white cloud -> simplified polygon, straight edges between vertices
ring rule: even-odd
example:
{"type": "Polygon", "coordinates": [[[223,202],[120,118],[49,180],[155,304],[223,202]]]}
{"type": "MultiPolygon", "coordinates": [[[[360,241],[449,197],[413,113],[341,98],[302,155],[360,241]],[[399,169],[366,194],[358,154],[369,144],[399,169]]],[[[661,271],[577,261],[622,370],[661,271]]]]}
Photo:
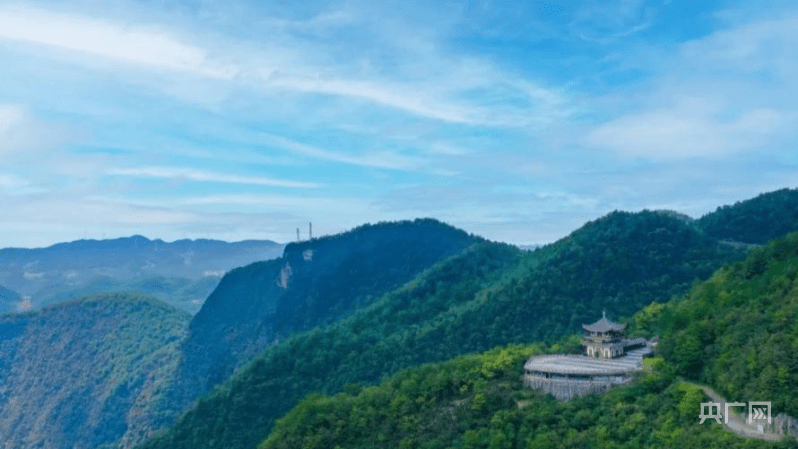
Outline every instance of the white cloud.
{"type": "Polygon", "coordinates": [[[263,93],[287,91],[360,100],[401,111],[419,117],[453,123],[500,126],[522,126],[547,121],[547,116],[561,116],[562,98],[551,91],[503,72],[488,62],[441,53],[433,45],[417,50],[403,41],[415,42],[419,37],[407,32],[400,38],[387,39],[392,47],[377,53],[395,51],[390,72],[370,59],[370,51],[380,47],[375,43],[387,38],[388,31],[359,23],[352,25],[355,18],[347,12],[322,14],[306,23],[271,27],[259,36],[260,42],[248,42],[216,34],[214,48],[193,43],[210,30],[199,28],[192,33],[170,29],[164,26],[98,18],[18,6],[0,6],[0,39],[44,45],[74,52],[73,61],[106,71],[107,66],[90,61],[86,56],[101,56],[138,67],[193,74],[205,79],[227,81],[221,85],[204,85],[195,79],[173,82],[145,76],[126,74],[128,81],[149,84],[184,99],[192,97],[205,106],[214,107],[230,95],[229,88],[242,87],[263,93]],[[359,40],[374,41],[365,48],[331,58],[328,52],[341,52],[323,39],[304,36],[303,26],[314,29],[345,26],[364,34],[359,40]],[[493,92],[501,98],[509,94],[512,99],[531,103],[524,107],[481,105],[472,100],[460,98],[459,94],[473,86],[493,92]],[[370,36],[380,32],[386,35],[370,36]]]}
{"type": "Polygon", "coordinates": [[[624,156],[658,161],[695,158],[719,158],[766,151],[784,151],[784,145],[798,138],[798,63],[794,51],[798,43],[798,14],[788,11],[780,19],[756,19],[718,31],[708,36],[685,43],[672,55],[659,54],[653,79],[638,89],[624,92],[613,97],[613,103],[629,105],[624,113],[596,126],[586,132],[580,143],[597,150],[610,150],[624,156]]]}
{"type": "Polygon", "coordinates": [[[323,184],[276,179],[265,177],[247,176],[210,172],[190,168],[178,167],[145,167],[139,168],[111,169],[105,172],[108,175],[112,175],[142,177],[176,179],[181,179],[206,182],[213,182],[256,185],[264,185],[280,187],[301,188],[318,188],[323,186],[323,184]]]}
{"type": "Polygon", "coordinates": [[[233,67],[214,64],[208,60],[207,53],[204,49],[182,43],[171,34],[159,28],[112,22],[20,6],[6,6],[0,7],[0,37],[12,40],[23,41],[53,46],[85,53],[98,55],[137,64],[173,70],[192,72],[214,78],[230,79],[237,73],[233,67]]]}
{"type": "MultiPolygon", "coordinates": [[[[6,164],[13,159],[22,158],[26,156],[40,156],[40,152],[48,152],[52,154],[60,150],[65,143],[74,141],[79,137],[75,130],[58,123],[44,122],[35,117],[26,106],[19,104],[0,103],[0,156],[6,164]]],[[[4,182],[0,182],[0,187],[8,183],[8,179],[4,182]]]]}

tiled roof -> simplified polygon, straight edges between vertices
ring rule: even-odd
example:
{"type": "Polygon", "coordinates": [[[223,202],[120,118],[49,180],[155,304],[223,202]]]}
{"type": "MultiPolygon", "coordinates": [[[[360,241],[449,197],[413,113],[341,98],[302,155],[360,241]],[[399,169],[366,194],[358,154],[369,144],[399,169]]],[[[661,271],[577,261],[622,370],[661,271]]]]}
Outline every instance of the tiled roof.
{"type": "Polygon", "coordinates": [[[611,321],[606,318],[605,314],[601,319],[596,322],[592,324],[583,324],[583,328],[588,331],[593,332],[604,332],[613,331],[622,332],[626,329],[626,324],[616,323],[611,321]]]}

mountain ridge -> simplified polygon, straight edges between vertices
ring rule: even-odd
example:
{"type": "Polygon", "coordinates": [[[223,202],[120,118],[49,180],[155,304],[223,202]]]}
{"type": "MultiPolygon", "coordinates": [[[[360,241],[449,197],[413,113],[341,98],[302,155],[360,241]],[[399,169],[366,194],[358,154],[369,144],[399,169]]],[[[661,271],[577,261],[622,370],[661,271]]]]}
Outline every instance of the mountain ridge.
{"type": "Polygon", "coordinates": [[[71,449],[126,448],[146,437],[148,430],[172,421],[179,411],[168,406],[161,385],[174,376],[178,358],[178,342],[183,338],[189,315],[154,298],[123,294],[106,294],[87,297],[20,314],[0,316],[0,329],[11,330],[15,337],[0,341],[0,430],[5,447],[39,447],[71,449]]]}
{"type": "Polygon", "coordinates": [[[436,220],[418,219],[359,226],[345,233],[286,245],[281,258],[255,263],[235,269],[226,274],[189,325],[189,335],[183,347],[185,355],[183,371],[187,384],[179,388],[186,397],[196,397],[196,390],[205,392],[228,377],[238,366],[249,361],[266,347],[295,332],[325,325],[375,300],[383,294],[407,281],[442,258],[461,251],[468,245],[480,239],[436,220]]]}
{"type": "Polygon", "coordinates": [[[707,277],[723,263],[742,259],[745,250],[722,246],[679,218],[648,211],[633,213],[615,212],[590,222],[563,239],[532,252],[487,242],[478,250],[454,258],[429,280],[414,279],[400,291],[388,293],[383,299],[326,328],[303,332],[270,348],[205,397],[169,429],[140,447],[146,449],[220,448],[249,449],[265,438],[274,422],[288,407],[315,390],[334,395],[350,383],[371,383],[397,370],[428,362],[441,361],[467,352],[482,351],[496,346],[531,341],[555,341],[576,330],[587,318],[594,318],[607,306],[622,315],[630,315],[656,298],[667,300],[671,295],[685,291],[696,277],[707,277]],[[478,283],[470,278],[476,270],[491,263],[497,271],[478,283]]]}

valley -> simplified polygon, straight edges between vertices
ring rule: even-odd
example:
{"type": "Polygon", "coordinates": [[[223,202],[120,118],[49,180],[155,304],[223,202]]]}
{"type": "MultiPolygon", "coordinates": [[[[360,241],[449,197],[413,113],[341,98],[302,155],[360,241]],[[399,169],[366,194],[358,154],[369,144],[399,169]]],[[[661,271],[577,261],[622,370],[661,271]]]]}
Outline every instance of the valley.
{"type": "MultiPolygon", "coordinates": [[[[796,417],[795,297],[794,279],[798,264],[797,234],[773,237],[773,230],[745,217],[756,213],[780,223],[791,223],[798,212],[792,205],[798,191],[784,189],[747,200],[694,220],[667,211],[613,212],[589,222],[566,237],[532,251],[478,237],[433,219],[367,224],[338,235],[286,244],[281,256],[231,269],[221,278],[195,315],[146,294],[159,283],[129,283],[129,292],[97,292],[22,313],[0,315],[0,432],[7,447],[131,449],[327,447],[548,447],[561,440],[565,447],[752,447],[717,427],[697,425],[698,403],[707,400],[689,382],[705,383],[731,400],[763,396],[773,399],[773,409],[796,417]],[[522,386],[522,365],[532,354],[580,352],[578,330],[604,310],[629,323],[629,336],[662,337],[653,364],[633,385],[563,403],[522,386]],[[735,226],[709,227],[718,212],[735,226]]],[[[791,447],[788,442],[762,442],[763,447],[791,447]]]]}

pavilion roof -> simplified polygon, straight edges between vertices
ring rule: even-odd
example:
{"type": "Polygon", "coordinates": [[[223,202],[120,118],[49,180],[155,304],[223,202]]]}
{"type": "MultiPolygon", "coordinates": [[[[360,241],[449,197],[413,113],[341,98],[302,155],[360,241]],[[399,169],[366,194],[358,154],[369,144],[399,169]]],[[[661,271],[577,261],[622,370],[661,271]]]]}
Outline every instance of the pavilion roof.
{"type": "Polygon", "coordinates": [[[613,331],[622,332],[626,329],[626,324],[616,323],[611,321],[606,318],[606,314],[604,313],[602,318],[596,322],[591,324],[583,324],[582,327],[586,330],[592,332],[604,332],[613,331]]]}

